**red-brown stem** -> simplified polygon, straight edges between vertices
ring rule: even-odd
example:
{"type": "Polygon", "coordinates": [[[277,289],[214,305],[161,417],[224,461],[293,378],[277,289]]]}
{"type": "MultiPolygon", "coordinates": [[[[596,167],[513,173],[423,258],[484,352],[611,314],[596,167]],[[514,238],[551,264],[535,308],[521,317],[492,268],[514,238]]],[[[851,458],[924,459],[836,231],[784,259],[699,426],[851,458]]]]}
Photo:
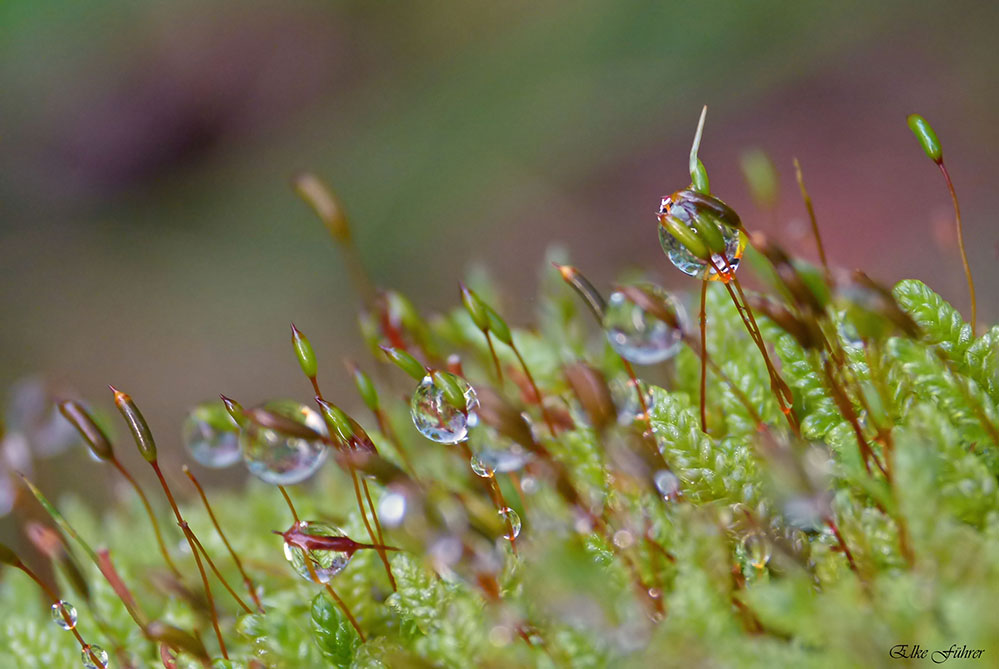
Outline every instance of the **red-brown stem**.
{"type": "MultiPolygon", "coordinates": [[[[298,547],[302,554],[304,563],[312,581],[318,584],[324,585],[324,587],[341,609],[357,632],[362,642],[367,640],[358,622],[344,601],[338,595],[329,583],[322,583],[314,569],[312,561],[308,556],[304,548],[298,547]]],[[[285,493],[285,498],[291,508],[297,524],[297,515],[292,504],[289,497],[285,493]]]]}
{"type": "Polygon", "coordinates": [[[285,500],[288,506],[293,517],[294,523],[298,526],[301,522],[298,515],[294,505],[285,487],[281,485],[277,486],[285,500]]]}
{"type": "Polygon", "coordinates": [[[495,350],[494,345],[489,330],[485,330],[484,332],[492,359],[494,364],[497,377],[499,384],[502,385],[503,381],[503,377],[501,365],[495,350]]]}
{"type": "Polygon", "coordinates": [[[701,428],[702,432],[707,433],[706,381],[707,375],[706,314],[706,305],[707,281],[702,281],[702,285],[700,297],[699,318],[701,364],[700,375],[700,406],[701,428]]]}
{"type": "MultiPolygon", "coordinates": [[[[366,641],[365,635],[358,622],[346,604],[338,595],[330,584],[324,584],[325,588],[341,609],[357,632],[362,643],[366,641]]],[[[310,572],[314,573],[311,566],[309,566],[310,572]]],[[[310,565],[310,561],[306,560],[306,564],[310,565]]]]}
{"type": "Polygon", "coordinates": [[[259,612],[264,613],[264,608],[260,600],[253,582],[246,572],[238,555],[228,540],[219,523],[211,507],[204,490],[195,476],[185,465],[182,469],[195,487],[216,530],[229,552],[243,579],[245,585],[259,612]]]}
{"type": "MultiPolygon", "coordinates": [[[[45,593],[55,606],[59,604],[60,600],[57,594],[28,567],[19,561],[14,566],[21,570],[33,580],[45,593]]],[[[71,625],[70,630],[79,644],[82,651],[89,653],[92,662],[97,666],[101,666],[102,662],[96,656],[92,651],[87,651],[90,647],[82,637],[74,624],[73,625],[65,612],[63,616],[67,623],[71,625]]]]}
{"type": "Polygon", "coordinates": [[[959,202],[949,173],[942,159],[937,163],[945,180],[954,207],[958,244],[962,262],[968,285],[971,307],[971,314],[972,336],[976,332],[977,320],[977,305],[974,284],[965,249],[959,202]]]}
{"type": "Polygon", "coordinates": [[[831,276],[823,243],[817,221],[812,200],[805,187],[802,172],[797,158],[793,159],[798,184],[809,218],[818,253],[827,283],[832,285],[831,276]]]}
{"type": "Polygon", "coordinates": [[[112,464],[130,484],[139,497],[151,522],[159,549],[165,561],[170,569],[179,580],[182,578],[180,573],[170,556],[162,535],[159,525],[147,496],[134,478],[124,467],[116,457],[112,457],[110,461],[112,464]]]}
{"type": "Polygon", "coordinates": [[[313,376],[312,377],[308,377],[310,381],[316,396],[323,397],[318,385],[317,377],[313,376]]]}
{"type": "Polygon", "coordinates": [[[202,581],[203,586],[209,605],[212,623],[223,657],[229,659],[227,651],[221,631],[214,599],[204,567],[192,533],[183,517],[157,462],[153,459],[150,463],[156,474],[177,520],[178,524],[181,528],[194,556],[202,581]]]}
{"type": "Polygon", "coordinates": [[[235,600],[245,613],[252,613],[252,609],[245,603],[228,583],[223,576],[200,541],[191,530],[191,538],[195,545],[207,562],[211,570],[219,581],[235,600]]]}
{"type": "Polygon", "coordinates": [[[556,433],[554,423],[550,417],[544,405],[543,397],[527,365],[517,347],[513,344],[511,339],[511,348],[517,358],[520,365],[535,396],[543,418],[552,436],[555,437],[556,433]]]}
{"type": "MultiPolygon", "coordinates": [[[[512,522],[507,514],[502,514],[503,510],[509,508],[498,484],[494,474],[488,477],[488,490],[495,507],[506,519],[509,531],[509,541],[514,555],[517,555],[516,540],[512,522]]],[[[467,443],[463,441],[458,444],[466,461],[469,462],[475,457],[467,443]]]]}
{"type": "Polygon", "coordinates": [[[650,411],[643,391],[640,382],[634,369],[630,362],[622,356],[619,356],[629,377],[631,385],[635,388],[647,427],[647,431],[644,436],[648,439],[652,441],[655,451],[660,455],[667,470],[672,471],[664,453],[655,445],[653,437],[653,426],[650,411]]]}
{"type": "MultiPolygon", "coordinates": [[[[369,521],[362,496],[357,474],[355,469],[351,466],[349,468],[358,507],[361,511],[362,520],[366,528],[367,532],[372,544],[384,545],[384,541],[381,540],[379,535],[375,533],[369,521]]],[[[393,591],[396,591],[396,585],[386,553],[383,549],[377,549],[378,554],[382,561],[389,579],[393,591]]]]}
{"type": "Polygon", "coordinates": [[[851,570],[860,575],[852,554],[847,545],[837,525],[833,519],[830,517],[826,519],[827,526],[831,529],[848,561],[851,570]]]}

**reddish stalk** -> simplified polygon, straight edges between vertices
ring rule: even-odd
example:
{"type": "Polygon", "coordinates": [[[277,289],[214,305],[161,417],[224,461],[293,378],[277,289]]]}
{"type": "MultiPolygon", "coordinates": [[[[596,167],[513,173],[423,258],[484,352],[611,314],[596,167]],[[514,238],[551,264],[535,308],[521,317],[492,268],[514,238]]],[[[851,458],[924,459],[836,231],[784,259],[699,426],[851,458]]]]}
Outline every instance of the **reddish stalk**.
{"type": "MultiPolygon", "coordinates": [[[[323,584],[316,573],[312,563],[304,549],[298,546],[298,548],[302,553],[304,563],[312,581],[316,583],[324,586],[326,590],[338,605],[357,632],[362,642],[367,640],[358,622],[344,601],[338,595],[329,583],[323,584]]],[[[292,515],[296,526],[301,524],[298,514],[292,501],[285,487],[279,485],[278,487],[287,504],[292,515]]]]}
{"type": "Polygon", "coordinates": [[[543,397],[529,369],[518,348],[511,342],[510,346],[518,360],[518,361],[535,396],[543,418],[549,430],[550,434],[555,438],[556,432],[554,424],[545,407],[543,401],[543,397]]]}
{"type": "Polygon", "coordinates": [[[228,540],[219,523],[211,507],[204,491],[198,480],[186,465],[182,469],[195,487],[217,532],[228,550],[243,579],[245,585],[259,612],[264,613],[264,608],[260,600],[253,582],[246,572],[238,555],[228,540]]]}
{"type": "Polygon", "coordinates": [[[150,463],[156,474],[177,520],[178,524],[181,528],[194,556],[202,581],[203,586],[209,605],[212,625],[218,641],[222,655],[225,659],[229,659],[227,651],[221,631],[216,607],[206,572],[199,553],[193,533],[184,519],[157,462],[151,459],[150,463]]]}
{"type": "MultiPolygon", "coordinates": [[[[62,615],[65,621],[70,627],[68,628],[72,633],[79,644],[82,652],[88,653],[91,661],[95,666],[106,666],[106,663],[96,656],[90,644],[86,643],[77,629],[75,624],[65,611],[62,615]]],[[[40,579],[35,572],[18,560],[14,566],[19,569],[27,575],[39,586],[54,605],[58,605],[60,598],[45,582],[40,579]]]]}
{"type": "MultiPolygon", "coordinates": [[[[516,538],[512,522],[509,516],[502,512],[509,507],[503,495],[498,483],[495,479],[495,475],[491,474],[488,478],[488,489],[492,500],[499,513],[505,517],[509,531],[508,538],[514,555],[517,555],[516,538]]],[[[458,443],[466,462],[470,462],[474,457],[466,440],[458,443]]]]}
{"type": "Polygon", "coordinates": [[[700,406],[701,428],[702,432],[707,433],[706,387],[707,354],[706,333],[706,305],[707,281],[702,281],[700,298],[699,319],[700,341],[700,356],[701,360],[700,371],[700,406]]]}
{"type": "Polygon", "coordinates": [[[976,332],[977,320],[977,304],[974,284],[965,248],[962,223],[959,202],[949,173],[942,159],[936,162],[945,180],[947,188],[952,200],[955,216],[957,235],[960,254],[968,286],[971,305],[971,314],[972,336],[976,332]]]}
{"type": "MultiPolygon", "coordinates": [[[[363,499],[357,473],[352,465],[349,469],[358,506],[361,511],[362,520],[369,536],[372,544],[384,545],[381,535],[380,525],[377,533],[373,530],[368,518],[363,499]]],[[[385,550],[381,547],[377,552],[382,561],[389,579],[391,586],[394,592],[397,588],[385,550]]],[[[377,522],[377,517],[372,503],[371,508],[377,522]]],[[[367,484],[365,480],[365,491],[367,494],[367,484]]],[[[368,500],[370,504],[370,494],[368,500]]]]}
{"type": "Polygon", "coordinates": [[[824,272],[825,277],[828,284],[832,285],[831,275],[827,260],[812,201],[803,181],[803,177],[801,168],[797,158],[794,158],[793,161],[796,174],[796,179],[810,220],[813,236],[816,243],[817,249],[824,272]]]}
{"type": "Polygon", "coordinates": [[[847,545],[837,525],[833,519],[830,517],[825,520],[827,525],[832,530],[847,560],[852,571],[860,575],[852,554],[847,545]]]}
{"type": "Polygon", "coordinates": [[[139,497],[151,522],[159,549],[166,563],[178,580],[182,580],[181,574],[170,556],[162,535],[159,525],[147,496],[134,478],[124,467],[116,457],[111,457],[110,462],[122,475],[128,481],[139,497]]]}

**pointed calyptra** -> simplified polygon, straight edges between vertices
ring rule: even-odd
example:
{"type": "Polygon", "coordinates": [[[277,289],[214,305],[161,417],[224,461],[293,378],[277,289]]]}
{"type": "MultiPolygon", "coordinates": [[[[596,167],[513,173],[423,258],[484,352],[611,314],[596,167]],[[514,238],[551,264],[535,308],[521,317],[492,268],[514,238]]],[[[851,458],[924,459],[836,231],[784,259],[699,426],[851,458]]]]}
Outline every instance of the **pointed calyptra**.
{"type": "Polygon", "coordinates": [[[381,345],[380,349],[384,352],[388,359],[416,380],[421,380],[427,375],[427,370],[413,356],[406,352],[396,348],[381,345]]]}

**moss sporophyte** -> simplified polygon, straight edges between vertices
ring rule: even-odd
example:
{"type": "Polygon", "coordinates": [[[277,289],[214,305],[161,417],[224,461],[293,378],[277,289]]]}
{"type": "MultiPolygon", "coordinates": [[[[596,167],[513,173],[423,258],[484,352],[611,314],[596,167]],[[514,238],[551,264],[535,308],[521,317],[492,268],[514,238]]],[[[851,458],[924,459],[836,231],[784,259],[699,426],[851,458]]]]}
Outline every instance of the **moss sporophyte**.
{"type": "Polygon", "coordinates": [[[689,282],[691,297],[636,274],[603,290],[555,251],[544,260],[536,321],[527,327],[509,320],[509,298],[480,273],[459,282],[454,308],[429,315],[399,291],[380,289],[361,262],[344,204],[315,174],[300,175],[293,183],[338,245],[357,289],[362,337],[371,357],[341,362],[291,324],[292,353],[305,378],[299,399],[278,398],[246,407],[228,396],[194,405],[180,429],[183,453],[167,438],[158,443],[135,399],[112,386],[114,404],[148,469],[144,483],[118,457],[121,448],[98,408],[67,398],[57,407],[97,461],[125,479],[127,495],[100,516],[74,495],[47,497],[29,473],[16,506],[34,554],[0,545],[0,666],[168,667],[683,666],[870,666],[898,654],[899,640],[919,629],[921,646],[961,659],[965,648],[992,658],[999,627],[989,603],[999,596],[999,484],[999,326],[979,331],[974,286],[966,257],[958,202],[936,134],[922,116],[908,119],[924,153],[941,169],[953,206],[970,299],[970,323],[922,283],[907,280],[886,288],[860,271],[842,271],[821,242],[821,204],[811,202],[798,161],[791,162],[814,239],[815,264],[790,253],[781,238],[756,231],[758,214],[775,218],[779,178],[774,162],[758,150],[743,154],[742,167],[760,212],[737,213],[715,192],[699,153],[707,115],[703,110],[688,159],[689,181],[648,196],[652,221],[634,222],[689,282]],[[226,469],[241,462],[253,476],[241,490],[205,489],[193,468],[226,469]],[[163,495],[146,495],[151,478],[163,495]],[[759,291],[742,285],[748,271],[759,291]]]}

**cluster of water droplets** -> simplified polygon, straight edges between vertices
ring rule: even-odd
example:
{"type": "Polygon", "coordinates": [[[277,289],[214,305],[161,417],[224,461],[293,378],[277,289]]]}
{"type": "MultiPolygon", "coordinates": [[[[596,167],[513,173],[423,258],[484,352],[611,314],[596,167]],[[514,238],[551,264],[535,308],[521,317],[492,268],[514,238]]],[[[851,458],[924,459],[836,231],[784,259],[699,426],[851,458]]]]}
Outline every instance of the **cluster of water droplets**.
{"type": "MultiPolygon", "coordinates": [[[[312,582],[318,581],[323,584],[327,583],[347,566],[351,558],[351,554],[347,552],[325,549],[318,549],[308,550],[291,545],[285,541],[284,548],[284,555],[295,571],[303,578],[312,582]]],[[[301,521],[296,528],[299,533],[317,537],[340,537],[347,536],[341,529],[329,523],[321,521],[301,521]]]]}
{"type": "Polygon", "coordinates": [[[460,443],[468,438],[469,429],[475,426],[479,420],[475,411],[478,406],[478,400],[475,391],[465,380],[458,376],[451,375],[451,379],[460,389],[465,398],[466,409],[462,410],[447,402],[443,391],[429,374],[421,382],[412,395],[411,404],[411,417],[418,431],[427,438],[439,443],[450,444],[460,443]]]}
{"type": "Polygon", "coordinates": [[[190,455],[200,464],[209,468],[224,468],[235,464],[241,457],[239,438],[239,427],[219,401],[202,403],[190,411],[182,426],[182,440],[190,455]]]}
{"type": "MultiPolygon", "coordinates": [[[[654,364],[673,357],[682,347],[682,329],[674,326],[645,311],[641,306],[630,300],[624,292],[615,291],[609,297],[603,319],[603,327],[609,342],[613,349],[626,360],[643,365],[654,364]]],[[[643,291],[660,300],[672,310],[681,325],[685,322],[686,316],[681,306],[660,287],[647,283],[640,286],[643,291]]]]}
{"type": "MultiPolygon", "coordinates": [[[[289,485],[301,482],[310,477],[322,466],[329,451],[322,440],[314,440],[283,434],[275,430],[250,424],[244,426],[238,437],[244,462],[251,473],[268,483],[279,485],[289,485]]],[[[264,404],[261,408],[297,422],[322,435],[326,434],[325,423],[319,414],[309,407],[291,400],[276,400],[264,404]]]]}

